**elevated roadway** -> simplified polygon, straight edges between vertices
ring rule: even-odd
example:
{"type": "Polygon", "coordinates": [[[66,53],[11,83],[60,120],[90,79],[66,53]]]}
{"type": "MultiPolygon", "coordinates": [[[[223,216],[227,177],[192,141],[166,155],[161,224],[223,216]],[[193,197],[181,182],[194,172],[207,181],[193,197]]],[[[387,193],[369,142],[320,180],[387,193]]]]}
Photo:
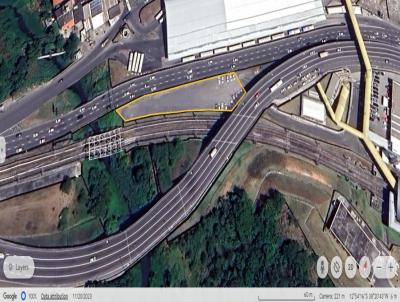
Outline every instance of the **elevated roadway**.
{"type": "MultiPolygon", "coordinates": [[[[12,133],[6,132],[5,136],[7,149],[7,157],[14,155],[19,148],[24,152],[40,145],[41,140],[47,142],[52,141],[84,126],[133,99],[144,95],[154,90],[157,91],[200,79],[234,70],[238,70],[259,65],[272,68],[283,58],[287,58],[293,54],[324,42],[352,40],[348,32],[347,25],[337,25],[332,27],[321,28],[308,32],[248,48],[181,65],[153,72],[124,83],[97,97],[91,101],[61,117],[32,128],[24,130],[20,133],[12,133]],[[192,77],[188,77],[188,72],[192,73],[192,77]]],[[[366,40],[372,40],[381,41],[394,46],[400,43],[400,33],[396,28],[388,27],[386,23],[372,18],[362,18],[362,32],[366,40]]]]}
{"type": "MultiPolygon", "coordinates": [[[[229,117],[209,144],[202,152],[187,174],[144,215],[124,231],[106,239],[78,247],[55,249],[33,248],[4,241],[0,241],[0,250],[6,253],[14,255],[27,255],[33,257],[36,265],[36,271],[34,277],[28,280],[9,280],[0,274],[0,280],[5,285],[58,286],[74,286],[83,285],[86,281],[108,279],[118,275],[139,260],[163,240],[192,213],[231,157],[238,146],[247,135],[265,109],[285,98],[290,86],[303,86],[301,79],[306,74],[316,74],[315,81],[319,80],[326,73],[346,67],[352,69],[360,68],[357,51],[353,42],[343,42],[339,41],[318,46],[311,49],[317,53],[324,50],[329,51],[330,55],[322,59],[317,55],[310,55],[310,49],[287,60],[272,70],[251,88],[240,105],[229,117]],[[269,90],[278,80],[282,80],[283,85],[274,91],[269,90]],[[210,158],[209,154],[215,147],[217,151],[214,157],[210,158]],[[96,261],[90,262],[91,257],[96,257],[96,261]],[[338,48],[342,48],[340,52],[336,52],[338,48]]],[[[393,70],[399,69],[400,65],[398,48],[380,43],[369,43],[368,48],[371,61],[377,69],[385,66],[385,61],[390,62],[393,70]]]]}

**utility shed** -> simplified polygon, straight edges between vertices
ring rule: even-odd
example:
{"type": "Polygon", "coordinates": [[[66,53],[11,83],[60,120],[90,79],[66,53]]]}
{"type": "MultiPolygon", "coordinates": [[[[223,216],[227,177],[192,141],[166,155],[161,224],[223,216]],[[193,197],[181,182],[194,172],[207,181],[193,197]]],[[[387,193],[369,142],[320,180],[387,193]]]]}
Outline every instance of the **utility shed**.
{"type": "Polygon", "coordinates": [[[325,124],[326,118],[326,113],[324,104],[320,101],[313,99],[306,95],[302,95],[301,108],[301,116],[308,118],[321,123],[325,124]]]}
{"type": "Polygon", "coordinates": [[[240,43],[296,28],[312,24],[326,19],[325,13],[321,0],[201,0],[165,0],[168,59],[175,59],[222,47],[240,43]]]}

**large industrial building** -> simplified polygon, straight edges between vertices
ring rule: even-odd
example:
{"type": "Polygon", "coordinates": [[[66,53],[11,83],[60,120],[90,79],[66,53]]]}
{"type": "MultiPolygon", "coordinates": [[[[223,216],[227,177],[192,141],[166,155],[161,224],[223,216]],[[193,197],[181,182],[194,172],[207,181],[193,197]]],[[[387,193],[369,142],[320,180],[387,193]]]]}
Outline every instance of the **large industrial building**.
{"type": "Polygon", "coordinates": [[[321,0],[281,0],[277,1],[253,0],[165,0],[168,59],[176,59],[223,47],[254,40],[263,37],[313,24],[326,18],[321,0]]]}

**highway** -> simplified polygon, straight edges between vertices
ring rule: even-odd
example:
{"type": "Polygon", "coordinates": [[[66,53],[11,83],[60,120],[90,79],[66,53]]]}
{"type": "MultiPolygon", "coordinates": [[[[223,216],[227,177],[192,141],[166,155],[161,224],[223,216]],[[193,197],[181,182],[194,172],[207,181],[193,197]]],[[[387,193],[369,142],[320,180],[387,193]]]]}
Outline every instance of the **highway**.
{"type": "MultiPolygon", "coordinates": [[[[370,173],[372,164],[369,158],[365,159],[353,153],[359,164],[351,162],[347,165],[343,165],[343,157],[338,153],[321,148],[321,138],[311,139],[291,131],[285,131],[283,127],[272,124],[262,117],[249,134],[248,138],[256,142],[275,146],[303,156],[313,161],[324,165],[351,179],[378,196],[385,185],[384,181],[380,178],[375,177],[370,173]]],[[[135,124],[122,129],[121,135],[124,139],[122,145],[124,149],[140,145],[146,145],[159,141],[164,141],[166,137],[170,139],[177,137],[202,138],[206,136],[218,120],[218,115],[214,115],[195,117],[184,117],[178,116],[174,118],[151,121],[144,124],[135,124]]],[[[37,180],[43,177],[47,171],[51,171],[87,158],[87,151],[85,147],[85,142],[78,142],[61,148],[25,158],[0,166],[0,192],[9,190],[8,188],[30,180],[37,180]]],[[[4,199],[5,194],[0,194],[0,200],[4,199]]]]}
{"type": "MultiPolygon", "coordinates": [[[[33,248],[15,244],[0,240],[0,250],[6,253],[18,255],[28,255],[33,257],[36,265],[36,274],[31,280],[8,280],[1,276],[2,283],[6,285],[57,286],[75,286],[82,285],[89,280],[98,280],[111,278],[118,275],[140,259],[164,239],[179,225],[185,220],[196,207],[213,183],[238,146],[247,135],[265,109],[285,98],[292,90],[288,87],[304,88],[316,81],[323,75],[331,71],[340,69],[344,66],[353,70],[360,69],[356,46],[351,42],[339,42],[329,43],[312,48],[290,58],[272,70],[251,88],[242,102],[229,117],[209,144],[202,152],[187,174],[145,214],[140,219],[130,226],[126,230],[106,239],[78,247],[55,249],[33,248]],[[272,93],[269,88],[280,79],[283,81],[283,85],[272,93]],[[330,55],[321,59],[317,54],[324,50],[329,51],[330,55]],[[218,150],[214,157],[210,158],[209,154],[214,147],[218,150]],[[93,262],[88,261],[94,256],[98,259],[93,262]],[[310,55],[310,51],[315,51],[316,54],[310,55]]],[[[386,44],[369,42],[368,49],[373,66],[396,71],[400,68],[399,49],[386,44]]]]}
{"type": "MultiPolygon", "coordinates": [[[[336,25],[311,31],[287,38],[224,54],[205,59],[160,70],[142,76],[122,84],[97,97],[91,101],[61,117],[32,128],[26,129],[19,133],[13,133],[5,136],[7,157],[13,156],[20,147],[23,152],[31,149],[48,142],[63,136],[86,125],[134,98],[144,95],[154,90],[156,91],[168,88],[196,80],[234,70],[239,70],[253,66],[262,65],[272,67],[278,64],[280,59],[289,57],[288,50],[292,50],[290,56],[304,49],[321,44],[323,40],[329,41],[343,41],[351,39],[346,25],[336,25]],[[188,71],[192,71],[192,78],[188,78],[188,71]],[[151,80],[152,75],[156,78],[151,80]]],[[[386,23],[372,18],[362,18],[364,39],[380,41],[396,46],[400,43],[399,31],[394,28],[388,28],[386,23]]]]}

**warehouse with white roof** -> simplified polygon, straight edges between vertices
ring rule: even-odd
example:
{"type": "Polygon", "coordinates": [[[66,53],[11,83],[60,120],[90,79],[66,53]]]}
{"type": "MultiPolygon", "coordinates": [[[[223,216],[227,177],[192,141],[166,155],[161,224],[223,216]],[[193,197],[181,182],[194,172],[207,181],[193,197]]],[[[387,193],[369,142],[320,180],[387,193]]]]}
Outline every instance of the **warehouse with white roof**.
{"type": "Polygon", "coordinates": [[[166,13],[167,49],[169,59],[176,59],[206,51],[240,43],[316,23],[326,18],[321,0],[200,0],[164,0],[166,13]]]}

